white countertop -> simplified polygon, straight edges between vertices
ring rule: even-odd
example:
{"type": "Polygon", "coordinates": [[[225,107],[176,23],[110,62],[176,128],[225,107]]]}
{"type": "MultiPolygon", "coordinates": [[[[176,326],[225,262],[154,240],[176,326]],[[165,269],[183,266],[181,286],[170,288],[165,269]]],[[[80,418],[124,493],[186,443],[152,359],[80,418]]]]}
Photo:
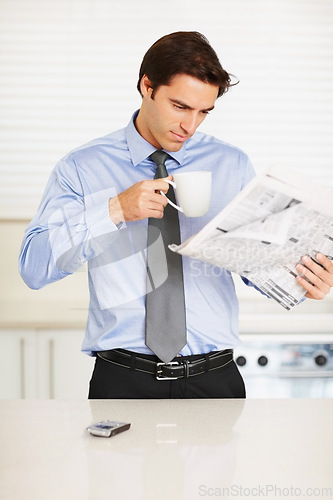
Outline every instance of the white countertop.
{"type": "Polygon", "coordinates": [[[285,400],[124,400],[92,401],[22,400],[0,401],[0,500],[123,500],[142,500],[218,498],[248,497],[284,498],[307,497],[333,498],[333,435],[332,431],[333,399],[306,400],[289,399],[285,400]],[[109,439],[90,436],[85,429],[89,424],[108,418],[132,423],[130,430],[109,439]]]}

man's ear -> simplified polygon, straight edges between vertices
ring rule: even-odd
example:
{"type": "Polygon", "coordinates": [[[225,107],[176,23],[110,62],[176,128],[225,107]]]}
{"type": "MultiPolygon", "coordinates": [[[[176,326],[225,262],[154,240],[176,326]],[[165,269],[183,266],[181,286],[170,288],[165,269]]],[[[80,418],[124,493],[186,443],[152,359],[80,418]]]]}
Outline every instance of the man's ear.
{"type": "Polygon", "coordinates": [[[148,75],[143,75],[143,76],[140,83],[141,92],[143,97],[151,97],[153,93],[153,88],[151,82],[147,76],[148,75]]]}

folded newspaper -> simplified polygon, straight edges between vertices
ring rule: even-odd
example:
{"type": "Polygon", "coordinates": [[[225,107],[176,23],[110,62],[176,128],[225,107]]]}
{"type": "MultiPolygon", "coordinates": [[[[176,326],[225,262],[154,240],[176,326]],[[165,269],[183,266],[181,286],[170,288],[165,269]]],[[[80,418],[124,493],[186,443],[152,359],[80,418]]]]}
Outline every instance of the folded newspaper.
{"type": "Polygon", "coordinates": [[[321,252],[333,261],[333,189],[317,184],[310,178],[306,178],[301,174],[285,170],[278,166],[274,166],[255,178],[235,197],[233,201],[208,223],[203,229],[180,245],[170,245],[170,249],[183,255],[219,266],[246,278],[263,292],[274,299],[287,310],[293,308],[307,293],[295,278],[299,273],[295,268],[303,255],[308,255],[316,261],[316,253],[321,252]]]}

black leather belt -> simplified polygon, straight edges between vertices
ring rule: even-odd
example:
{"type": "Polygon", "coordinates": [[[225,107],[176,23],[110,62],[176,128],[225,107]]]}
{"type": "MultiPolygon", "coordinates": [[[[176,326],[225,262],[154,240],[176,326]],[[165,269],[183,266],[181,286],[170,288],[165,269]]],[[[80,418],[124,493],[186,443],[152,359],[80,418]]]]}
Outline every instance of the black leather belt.
{"type": "Polygon", "coordinates": [[[96,352],[97,356],[104,360],[120,366],[154,375],[157,380],[172,380],[190,377],[202,374],[209,371],[221,368],[229,363],[233,360],[233,349],[224,350],[198,356],[194,356],[174,358],[171,362],[167,363],[153,361],[149,359],[140,356],[135,353],[129,351],[114,349],[115,350],[102,351],[96,352]]]}

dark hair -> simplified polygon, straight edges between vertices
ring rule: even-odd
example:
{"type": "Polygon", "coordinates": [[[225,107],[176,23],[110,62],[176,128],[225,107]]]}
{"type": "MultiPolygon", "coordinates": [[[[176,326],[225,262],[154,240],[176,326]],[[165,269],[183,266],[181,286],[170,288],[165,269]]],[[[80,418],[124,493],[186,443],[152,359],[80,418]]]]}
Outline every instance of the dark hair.
{"type": "Polygon", "coordinates": [[[207,83],[213,84],[219,87],[218,97],[222,96],[232,85],[230,76],[222,67],[216,53],[204,35],[198,32],[192,31],[179,31],[162,37],[158,40],[149,48],[144,57],[140,69],[137,87],[141,95],[140,83],[142,78],[145,74],[149,79],[155,92],[160,85],[168,85],[172,77],[178,74],[187,74],[207,83]]]}

